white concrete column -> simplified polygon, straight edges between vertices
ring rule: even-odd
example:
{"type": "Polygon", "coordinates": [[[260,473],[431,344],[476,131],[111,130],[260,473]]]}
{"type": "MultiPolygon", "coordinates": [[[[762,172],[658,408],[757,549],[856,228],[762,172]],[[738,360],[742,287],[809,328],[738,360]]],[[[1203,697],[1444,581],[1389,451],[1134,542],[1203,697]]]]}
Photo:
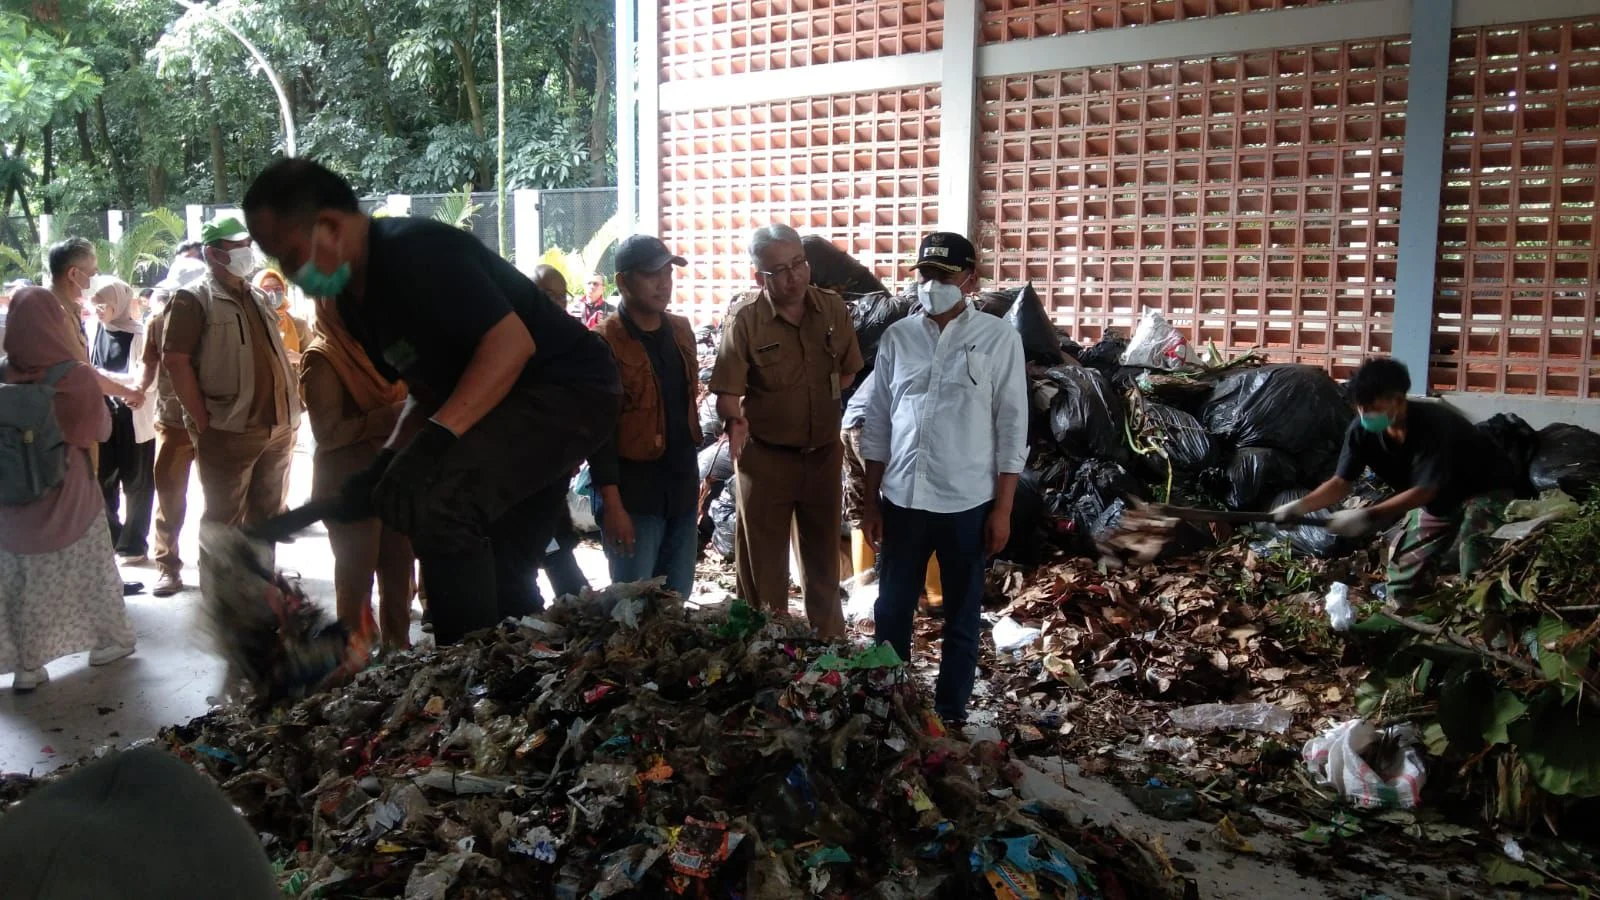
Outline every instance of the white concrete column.
{"type": "Polygon", "coordinates": [[[542,223],[540,205],[540,191],[531,189],[517,189],[512,194],[514,230],[513,234],[514,263],[519,270],[531,277],[543,254],[542,241],[542,223]]]}
{"type": "Polygon", "coordinates": [[[661,187],[660,58],[660,0],[638,0],[637,8],[638,52],[638,165],[639,169],[638,232],[656,234],[660,232],[661,187]]]}
{"type": "Polygon", "coordinates": [[[47,247],[55,241],[53,214],[47,213],[40,213],[37,219],[40,243],[41,246],[47,247]]]}
{"type": "Polygon", "coordinates": [[[635,61],[635,30],[636,0],[615,0],[616,72],[617,94],[617,157],[618,213],[625,231],[631,233],[637,226],[638,168],[638,111],[635,95],[636,70],[635,61]]]}
{"type": "Polygon", "coordinates": [[[941,113],[939,183],[939,229],[971,236],[974,224],[977,117],[977,57],[980,3],[976,0],[945,0],[944,48],[941,55],[941,113]]]}
{"type": "Polygon", "coordinates": [[[114,244],[122,239],[125,228],[125,213],[120,210],[107,210],[107,239],[114,244]]]}
{"type": "Polygon", "coordinates": [[[410,215],[411,196],[406,194],[387,194],[385,200],[385,209],[389,216],[402,217],[410,215]]]}
{"type": "Polygon", "coordinates": [[[185,214],[188,240],[199,240],[202,227],[204,223],[204,206],[196,204],[188,204],[185,208],[185,214]]]}

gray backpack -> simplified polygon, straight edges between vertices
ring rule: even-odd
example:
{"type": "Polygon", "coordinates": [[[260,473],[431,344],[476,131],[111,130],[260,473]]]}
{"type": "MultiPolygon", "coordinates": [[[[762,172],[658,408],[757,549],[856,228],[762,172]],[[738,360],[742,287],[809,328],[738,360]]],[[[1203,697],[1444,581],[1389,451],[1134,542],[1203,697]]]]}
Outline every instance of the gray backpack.
{"type": "MultiPolygon", "coordinates": [[[[55,414],[54,401],[56,385],[75,363],[64,361],[49,368],[42,380],[31,383],[0,383],[0,505],[22,505],[38,499],[62,482],[65,476],[67,445],[55,414]]],[[[5,370],[5,360],[0,357],[0,374],[5,370]]]]}

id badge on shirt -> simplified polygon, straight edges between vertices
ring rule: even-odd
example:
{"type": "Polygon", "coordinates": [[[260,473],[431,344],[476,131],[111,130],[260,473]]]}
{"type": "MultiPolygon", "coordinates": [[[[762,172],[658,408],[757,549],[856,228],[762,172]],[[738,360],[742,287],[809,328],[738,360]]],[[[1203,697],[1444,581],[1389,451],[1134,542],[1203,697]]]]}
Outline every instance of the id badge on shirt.
{"type": "Polygon", "coordinates": [[[838,401],[842,395],[840,377],[837,371],[830,373],[830,386],[831,398],[838,401]]]}

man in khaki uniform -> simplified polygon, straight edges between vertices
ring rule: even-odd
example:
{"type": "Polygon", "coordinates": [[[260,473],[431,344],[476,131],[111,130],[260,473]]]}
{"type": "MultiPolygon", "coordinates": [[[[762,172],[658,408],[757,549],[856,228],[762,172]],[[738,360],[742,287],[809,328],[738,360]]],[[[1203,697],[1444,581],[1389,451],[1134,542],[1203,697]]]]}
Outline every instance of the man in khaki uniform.
{"type": "Polygon", "coordinates": [[[154,520],[154,559],[160,574],[152,593],[155,597],[169,597],[182,590],[179,538],[187,512],[187,492],[196,453],[184,418],[184,411],[162,362],[162,346],[173,292],[188,282],[204,278],[208,268],[200,258],[204,248],[197,243],[191,257],[182,251],[175,257],[167,277],[157,285],[151,299],[154,312],[146,323],[146,341],[143,359],[144,382],[139,387],[146,392],[153,383],[157,390],[156,451],[153,472],[156,495],[156,514],[154,520]]]}
{"type": "Polygon", "coordinates": [[[233,525],[252,525],[271,517],[282,508],[300,408],[285,348],[265,296],[246,280],[256,266],[249,234],[237,219],[230,217],[211,222],[202,230],[207,276],[174,292],[166,318],[162,347],[163,367],[169,375],[193,439],[198,472],[206,504],[203,519],[233,525]]]}
{"type": "Polygon", "coordinates": [[[737,521],[735,552],[739,592],[750,604],[786,615],[789,578],[788,553],[792,530],[802,570],[802,584],[808,620],[824,639],[844,636],[844,622],[839,593],[839,545],[841,521],[843,447],[840,441],[841,395],[864,365],[848,309],[838,294],[809,285],[810,269],[798,234],[785,224],[758,229],[749,248],[761,293],[730,308],[709,389],[718,395],[718,412],[725,421],[736,472],[737,521]]]}

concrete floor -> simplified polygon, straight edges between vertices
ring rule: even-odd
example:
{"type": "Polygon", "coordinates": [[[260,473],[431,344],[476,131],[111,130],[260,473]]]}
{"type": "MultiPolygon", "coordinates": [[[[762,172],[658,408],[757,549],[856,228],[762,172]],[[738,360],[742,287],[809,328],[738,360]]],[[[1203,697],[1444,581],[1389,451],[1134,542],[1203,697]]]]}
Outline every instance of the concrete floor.
{"type": "MultiPolygon", "coordinates": [[[[89,668],[85,652],[48,663],[51,681],[29,694],[10,691],[11,675],[0,676],[0,772],[44,772],[91,754],[99,747],[153,737],[161,726],[184,722],[205,712],[222,685],[222,666],[197,643],[191,623],[198,600],[198,528],[187,524],[180,540],[187,590],[170,598],[156,599],[147,592],[127,598],[127,607],[139,640],[135,655],[101,668],[89,668]]],[[[324,531],[317,525],[294,543],[278,547],[278,566],[301,574],[307,594],[333,610],[332,559],[324,531]]],[[[584,544],[575,552],[580,566],[596,588],[610,583],[603,554],[595,544],[584,544]]],[[[303,440],[294,463],[289,504],[301,503],[309,494],[311,469],[308,445],[303,440]]],[[[123,567],[123,579],[153,586],[157,572],[151,567],[123,567]]],[[[197,522],[203,506],[197,478],[190,478],[190,523],[197,522]]],[[[546,597],[551,595],[547,582],[542,582],[546,597]]],[[[414,609],[413,638],[418,634],[414,609]]]]}

